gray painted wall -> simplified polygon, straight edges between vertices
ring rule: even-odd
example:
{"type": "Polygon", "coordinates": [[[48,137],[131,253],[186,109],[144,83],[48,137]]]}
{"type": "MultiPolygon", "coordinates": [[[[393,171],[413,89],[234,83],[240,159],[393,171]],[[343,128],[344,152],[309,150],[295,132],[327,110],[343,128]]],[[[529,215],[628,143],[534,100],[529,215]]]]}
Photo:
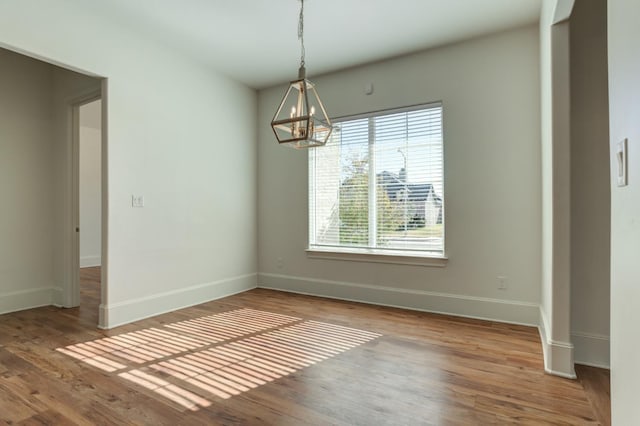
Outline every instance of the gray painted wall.
{"type": "Polygon", "coordinates": [[[610,275],[610,213],[609,122],[607,67],[606,1],[602,0],[576,1],[570,20],[571,82],[571,327],[576,362],[599,366],[609,367],[609,311],[610,275]]]}
{"type": "MultiPolygon", "coordinates": [[[[540,296],[541,210],[539,40],[537,27],[532,26],[327,75],[312,78],[328,112],[335,117],[436,101],[443,101],[444,118],[446,247],[449,261],[445,268],[308,258],[305,252],[307,244],[307,153],[279,147],[268,125],[286,88],[281,86],[260,91],[258,115],[259,191],[259,285],[444,312],[537,324],[540,296]],[[498,276],[508,276],[507,291],[498,289],[498,276]],[[372,82],[375,89],[373,95],[365,96],[365,86],[372,82]]],[[[314,71],[310,61],[308,71],[314,71]]]]}
{"type": "Polygon", "coordinates": [[[609,108],[610,113],[611,205],[611,371],[612,421],[613,425],[627,425],[640,424],[640,405],[637,400],[640,393],[640,364],[637,359],[640,352],[640,336],[638,332],[640,321],[640,229],[640,99],[640,56],[637,51],[640,38],[640,28],[637,24],[637,18],[640,14],[640,2],[624,0],[608,0],[609,108]],[[616,182],[617,166],[614,155],[617,143],[628,137],[628,187],[618,187],[616,182]]]}

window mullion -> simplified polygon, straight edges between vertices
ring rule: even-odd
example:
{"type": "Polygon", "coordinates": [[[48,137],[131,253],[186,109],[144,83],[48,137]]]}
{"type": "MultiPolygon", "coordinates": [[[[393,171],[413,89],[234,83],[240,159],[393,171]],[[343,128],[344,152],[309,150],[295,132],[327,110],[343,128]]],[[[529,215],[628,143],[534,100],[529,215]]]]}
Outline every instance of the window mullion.
{"type": "Polygon", "coordinates": [[[377,247],[377,182],[375,164],[375,118],[371,117],[368,121],[368,163],[369,167],[368,174],[368,238],[369,247],[377,247]]]}

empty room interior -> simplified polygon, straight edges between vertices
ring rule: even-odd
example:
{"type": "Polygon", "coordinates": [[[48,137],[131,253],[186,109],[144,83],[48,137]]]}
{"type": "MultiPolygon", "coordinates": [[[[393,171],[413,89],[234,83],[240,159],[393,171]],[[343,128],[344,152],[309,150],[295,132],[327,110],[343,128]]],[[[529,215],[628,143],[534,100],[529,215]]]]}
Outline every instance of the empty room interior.
{"type": "Polygon", "coordinates": [[[640,424],[640,334],[640,191],[635,172],[640,169],[640,55],[638,50],[640,3],[624,0],[374,0],[174,1],[164,0],[2,0],[0,8],[0,424],[138,424],[142,425],[209,424],[336,425],[640,424]]]}

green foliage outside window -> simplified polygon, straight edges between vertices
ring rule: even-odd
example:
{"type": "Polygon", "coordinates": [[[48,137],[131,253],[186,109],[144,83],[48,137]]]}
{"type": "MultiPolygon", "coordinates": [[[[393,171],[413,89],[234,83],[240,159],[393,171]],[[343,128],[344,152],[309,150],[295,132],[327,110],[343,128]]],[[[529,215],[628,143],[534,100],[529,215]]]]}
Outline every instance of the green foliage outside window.
{"type": "MultiPolygon", "coordinates": [[[[368,159],[351,159],[349,167],[350,176],[342,182],[340,190],[339,212],[340,222],[340,243],[348,245],[367,245],[369,240],[369,186],[368,159]]],[[[377,245],[383,244],[385,235],[394,232],[401,226],[403,219],[403,211],[401,203],[395,203],[390,200],[383,186],[377,183],[376,193],[377,215],[377,245]]]]}

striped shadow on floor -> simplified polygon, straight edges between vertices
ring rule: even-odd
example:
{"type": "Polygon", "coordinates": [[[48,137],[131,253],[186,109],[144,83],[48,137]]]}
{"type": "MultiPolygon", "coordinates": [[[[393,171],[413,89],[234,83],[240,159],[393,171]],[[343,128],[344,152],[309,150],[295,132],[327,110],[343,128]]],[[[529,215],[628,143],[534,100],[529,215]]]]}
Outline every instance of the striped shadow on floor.
{"type": "Polygon", "coordinates": [[[222,400],[230,398],[340,354],[377,338],[380,334],[337,325],[251,309],[243,308],[104,338],[58,348],[60,352],[154,392],[188,410],[196,411],[202,407],[208,407],[213,399],[222,400]]]}

